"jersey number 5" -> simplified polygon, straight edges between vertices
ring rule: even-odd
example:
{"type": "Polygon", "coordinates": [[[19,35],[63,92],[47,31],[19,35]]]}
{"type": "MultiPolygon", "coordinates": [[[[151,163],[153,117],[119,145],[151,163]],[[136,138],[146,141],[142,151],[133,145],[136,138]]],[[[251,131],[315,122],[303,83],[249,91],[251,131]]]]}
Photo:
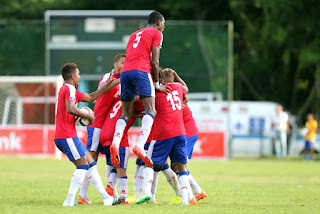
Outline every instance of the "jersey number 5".
{"type": "Polygon", "coordinates": [[[141,38],[141,33],[142,35],[143,31],[140,32],[136,34],[135,42],[133,44],[133,48],[137,48],[137,47],[139,43],[141,38]]]}
{"type": "Polygon", "coordinates": [[[181,106],[182,108],[180,97],[179,99],[178,94],[179,96],[178,91],[175,90],[173,91],[166,96],[168,102],[169,101],[170,101],[172,106],[173,111],[174,110],[179,109],[177,110],[181,110],[181,106]],[[177,101],[176,103],[174,102],[177,101]]]}

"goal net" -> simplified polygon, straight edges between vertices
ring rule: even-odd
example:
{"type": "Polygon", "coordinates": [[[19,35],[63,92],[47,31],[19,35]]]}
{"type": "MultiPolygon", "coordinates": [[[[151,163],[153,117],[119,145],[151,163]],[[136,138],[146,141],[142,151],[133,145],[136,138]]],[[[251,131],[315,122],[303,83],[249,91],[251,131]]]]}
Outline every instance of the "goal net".
{"type": "Polygon", "coordinates": [[[59,89],[63,83],[62,77],[56,76],[26,76],[22,77],[10,76],[0,76],[0,119],[2,126],[15,125],[40,124],[54,124],[55,120],[55,100],[59,89]]]}

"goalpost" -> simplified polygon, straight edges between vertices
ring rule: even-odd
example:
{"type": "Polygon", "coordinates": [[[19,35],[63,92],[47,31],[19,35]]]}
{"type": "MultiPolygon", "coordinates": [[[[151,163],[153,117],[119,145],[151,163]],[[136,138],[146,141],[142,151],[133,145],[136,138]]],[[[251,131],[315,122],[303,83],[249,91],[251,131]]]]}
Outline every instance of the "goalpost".
{"type": "MultiPolygon", "coordinates": [[[[54,132],[55,116],[55,105],[59,90],[63,83],[63,79],[61,75],[59,76],[0,76],[0,124],[0,153],[7,154],[41,154],[46,155],[50,153],[54,153],[52,143],[50,142],[54,132]]],[[[58,152],[56,157],[59,157],[58,152]]]]}

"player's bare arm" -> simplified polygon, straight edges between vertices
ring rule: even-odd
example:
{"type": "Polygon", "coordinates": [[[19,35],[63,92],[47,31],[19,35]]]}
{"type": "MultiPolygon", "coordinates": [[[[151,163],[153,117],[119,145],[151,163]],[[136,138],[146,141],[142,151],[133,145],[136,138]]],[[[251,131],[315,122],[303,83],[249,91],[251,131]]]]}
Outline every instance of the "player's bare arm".
{"type": "Polygon", "coordinates": [[[187,84],[183,81],[182,77],[181,79],[180,77],[175,70],[169,68],[165,68],[164,70],[168,69],[171,70],[174,76],[174,82],[178,82],[184,86],[187,90],[188,92],[188,89],[187,84]]]}
{"type": "Polygon", "coordinates": [[[93,123],[95,119],[94,114],[95,113],[88,114],[84,112],[79,110],[75,104],[75,102],[71,100],[67,100],[66,103],[66,109],[68,113],[73,115],[76,116],[85,118],[89,119],[91,123],[93,123]]]}
{"type": "Polygon", "coordinates": [[[116,79],[118,80],[112,80],[108,81],[105,85],[101,86],[98,90],[89,94],[86,94],[85,92],[82,102],[87,102],[91,103],[97,99],[100,95],[109,91],[113,88],[120,83],[120,79],[116,79]]]}

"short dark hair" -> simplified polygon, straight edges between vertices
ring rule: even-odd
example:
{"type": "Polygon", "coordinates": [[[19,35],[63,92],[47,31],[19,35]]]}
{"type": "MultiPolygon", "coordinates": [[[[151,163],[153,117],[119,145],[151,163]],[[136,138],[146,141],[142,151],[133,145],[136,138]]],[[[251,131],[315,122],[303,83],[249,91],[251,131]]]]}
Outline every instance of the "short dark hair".
{"type": "Polygon", "coordinates": [[[120,59],[120,58],[124,57],[125,59],[126,55],[127,54],[117,54],[114,59],[114,63],[118,62],[120,59]]]}
{"type": "Polygon", "coordinates": [[[78,67],[75,63],[68,63],[64,65],[63,65],[61,69],[61,73],[62,75],[64,80],[68,80],[72,77],[71,76],[78,67]]]}
{"type": "Polygon", "coordinates": [[[169,78],[174,78],[174,77],[173,73],[171,69],[163,69],[164,78],[166,79],[169,78]]]}
{"type": "Polygon", "coordinates": [[[151,13],[148,18],[148,24],[155,24],[159,21],[164,19],[164,16],[160,13],[156,11],[155,11],[151,13]]]}

